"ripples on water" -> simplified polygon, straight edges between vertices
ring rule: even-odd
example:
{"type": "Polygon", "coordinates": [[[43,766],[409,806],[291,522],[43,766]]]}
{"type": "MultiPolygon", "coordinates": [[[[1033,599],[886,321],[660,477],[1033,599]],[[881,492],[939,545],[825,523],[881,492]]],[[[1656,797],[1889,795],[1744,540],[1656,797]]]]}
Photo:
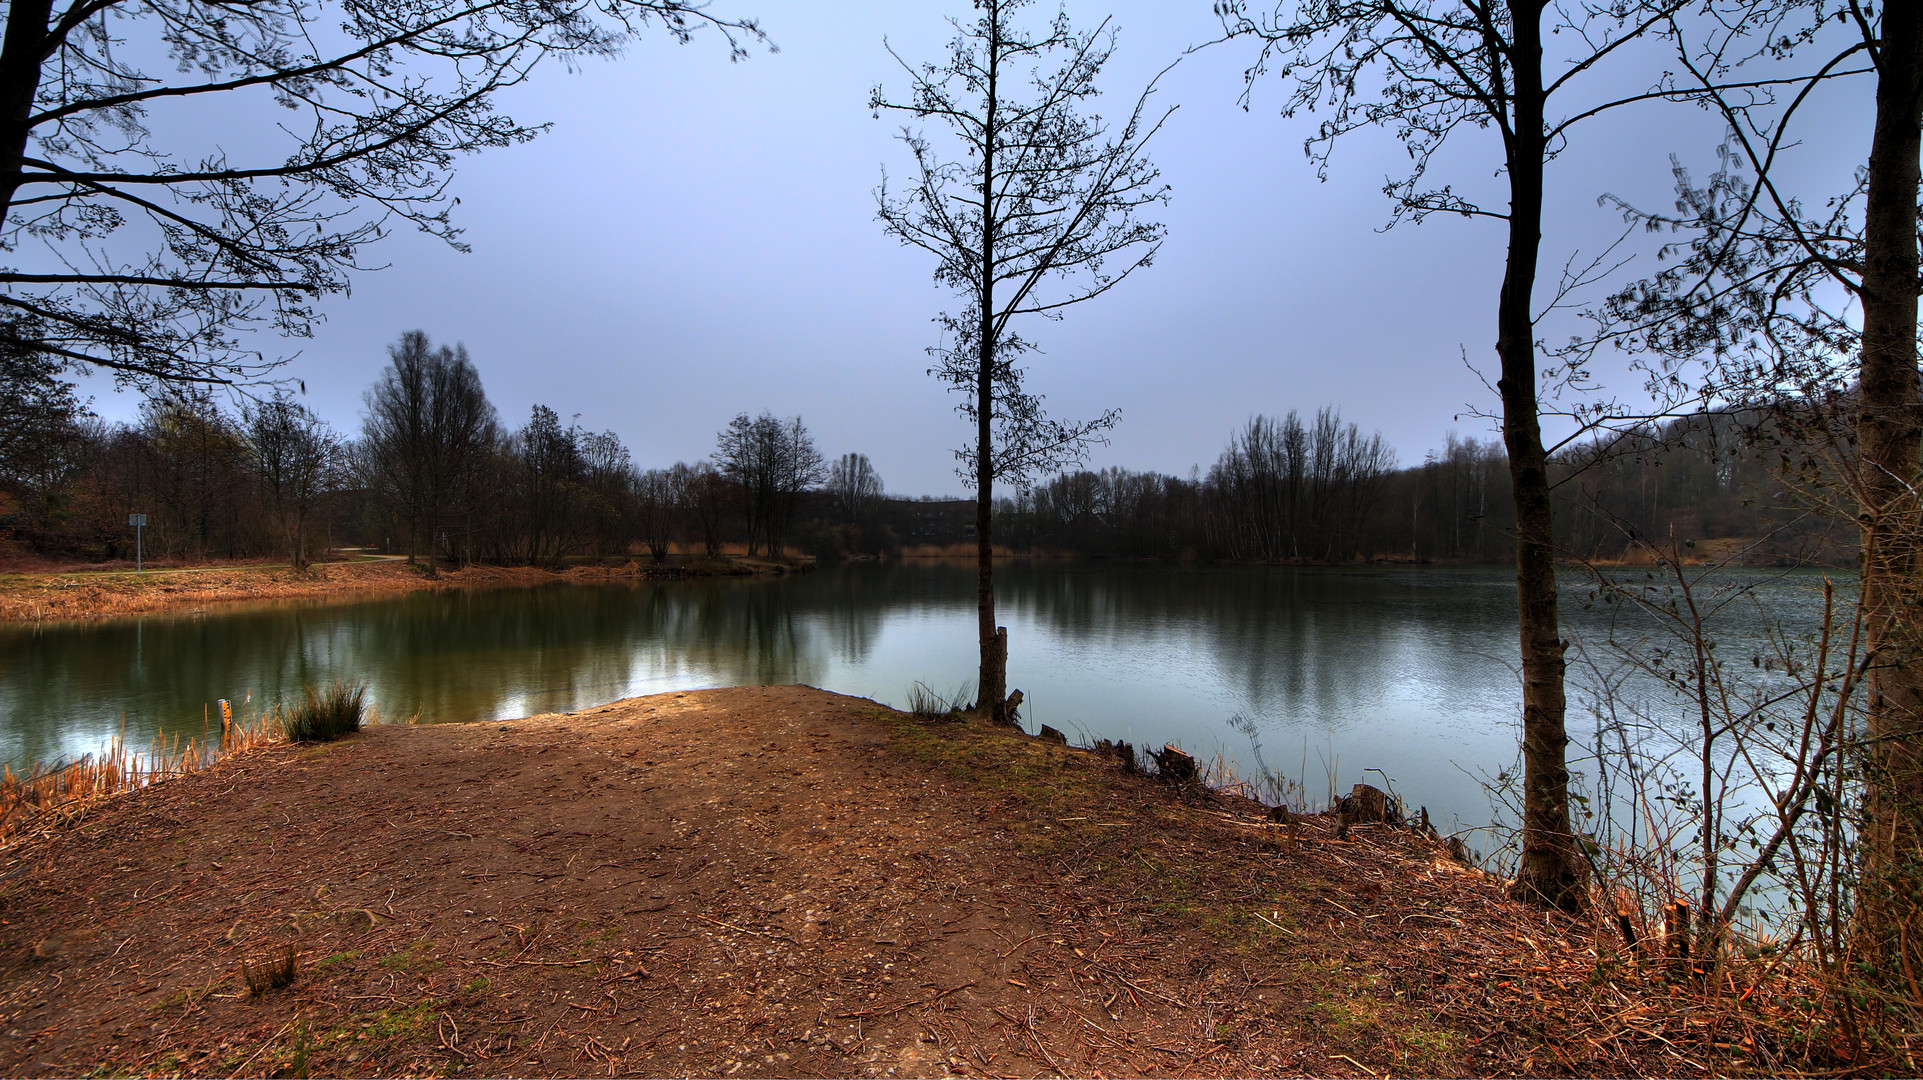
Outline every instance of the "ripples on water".
{"type": "MultiPolygon", "coordinates": [[[[300,603],[93,623],[0,627],[0,759],[20,765],[89,753],[121,730],[138,746],[158,732],[198,735],[214,699],[270,703],[337,680],[366,682],[381,716],[436,721],[499,718],[580,708],[627,696],[716,685],[800,682],[900,705],[915,680],[945,692],[972,680],[975,662],[974,570],[965,564],[916,562],[853,564],[795,577],[418,594],[349,604],[300,603]]],[[[1321,797],[1339,760],[1338,788],[1386,774],[1411,803],[1473,823],[1490,817],[1474,772],[1493,772],[1514,762],[1519,699],[1513,572],[1500,568],[1174,568],[1095,563],[1011,563],[997,571],[1003,623],[1011,629],[1010,685],[1027,693],[1026,719],[1092,737],[1179,743],[1207,759],[1219,751],[1252,773],[1256,742],[1267,765],[1321,797]],[[1253,722],[1253,737],[1228,722],[1238,715],[1253,722]]],[[[1752,648],[1768,616],[1811,630],[1821,611],[1818,573],[1756,574],[1761,602],[1733,606],[1725,648],[1752,648]]],[[[1635,641],[1654,630],[1647,618],[1616,607],[1585,606],[1586,587],[1567,588],[1564,619],[1583,642],[1635,641]]],[[[1587,724],[1572,693],[1571,734],[1587,724]]]]}

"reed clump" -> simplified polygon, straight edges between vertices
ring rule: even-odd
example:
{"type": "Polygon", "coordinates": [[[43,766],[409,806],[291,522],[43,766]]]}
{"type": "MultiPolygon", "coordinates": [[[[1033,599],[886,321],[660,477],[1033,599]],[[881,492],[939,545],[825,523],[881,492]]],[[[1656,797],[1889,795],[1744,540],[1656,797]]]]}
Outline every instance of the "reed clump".
{"type": "Polygon", "coordinates": [[[365,685],[336,684],[323,692],[308,688],[307,700],[279,717],[282,729],[288,741],[305,743],[333,741],[359,731],[366,719],[365,685]]]}
{"type": "Polygon", "coordinates": [[[289,943],[272,957],[257,963],[242,961],[242,976],[251,993],[257,996],[263,996],[273,990],[283,988],[293,983],[298,975],[297,953],[294,944],[289,943]]]}
{"type": "Polygon", "coordinates": [[[965,712],[974,693],[972,686],[968,684],[960,685],[952,694],[944,695],[923,682],[917,681],[909,688],[907,696],[908,712],[925,721],[956,719],[965,712]]]}
{"type": "Polygon", "coordinates": [[[201,770],[232,754],[277,740],[281,731],[264,715],[257,713],[239,718],[223,715],[222,729],[216,737],[208,718],[203,738],[157,735],[146,752],[132,750],[119,735],[102,751],[75,760],[47,765],[38,763],[19,773],[9,764],[0,767],[0,844],[5,844],[47,818],[76,810],[93,800],[201,770]]]}

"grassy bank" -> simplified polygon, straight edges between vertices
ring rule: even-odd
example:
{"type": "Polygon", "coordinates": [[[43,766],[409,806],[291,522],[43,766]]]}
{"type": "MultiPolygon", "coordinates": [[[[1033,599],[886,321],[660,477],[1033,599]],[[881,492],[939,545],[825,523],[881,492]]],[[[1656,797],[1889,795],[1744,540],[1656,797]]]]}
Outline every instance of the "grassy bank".
{"type": "Polygon", "coordinates": [[[0,1062],[7,1074],[638,1075],[1605,1075],[1785,1073],[1837,1066],[1799,1006],[1797,976],[1784,964],[1737,962],[1680,976],[1623,948],[1609,929],[1511,904],[1501,882],[1453,862],[1434,840],[1381,825],[1339,830],[1328,817],[1273,824],[1257,803],[1124,770],[1116,759],[961,720],[918,718],[865,701],[792,686],[655,695],[566,715],[460,725],[378,726],[322,746],[263,745],[157,785],[94,801],[5,848],[0,884],[0,1006],[9,1017],[0,1062]]]}
{"type": "Polygon", "coordinates": [[[314,563],[304,571],[283,565],[240,565],[153,568],[141,573],[126,569],[0,574],[0,623],[125,616],[160,611],[191,611],[211,605],[241,601],[344,598],[441,589],[483,589],[563,583],[605,583],[706,576],[774,573],[778,564],[727,559],[684,559],[659,565],[643,560],[612,564],[577,565],[560,571],[533,567],[470,566],[429,578],[421,569],[396,558],[314,563]]]}

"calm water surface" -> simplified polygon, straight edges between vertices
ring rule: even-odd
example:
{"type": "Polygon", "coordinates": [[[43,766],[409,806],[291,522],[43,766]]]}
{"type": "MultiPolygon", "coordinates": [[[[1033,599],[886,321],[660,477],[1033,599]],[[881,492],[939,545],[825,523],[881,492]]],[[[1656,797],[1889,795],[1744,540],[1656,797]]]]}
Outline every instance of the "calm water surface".
{"type": "MultiPolygon", "coordinates": [[[[121,730],[137,746],[161,732],[200,735],[208,706],[219,697],[258,707],[337,680],[366,682],[382,716],[447,722],[571,710],[634,695],[719,685],[805,683],[902,706],[916,680],[948,692],[973,681],[975,649],[973,570],[964,564],[911,562],[849,565],[793,577],[423,594],[349,604],[291,604],[90,623],[0,627],[0,759],[20,765],[91,753],[121,730]]],[[[1514,762],[1520,708],[1513,575],[1508,569],[1165,568],[1101,564],[1013,563],[998,570],[1003,619],[1010,631],[1009,685],[1025,690],[1024,718],[1083,736],[1177,743],[1206,758],[1222,752],[1249,774],[1259,763],[1324,797],[1332,772],[1339,786],[1391,777],[1397,790],[1444,821],[1485,822],[1491,813],[1476,777],[1514,762]]],[[[1733,607],[1724,648],[1753,648],[1766,617],[1809,628],[1820,615],[1819,574],[1800,572],[1759,578],[1761,603],[1733,607]]],[[[1586,642],[1635,639],[1653,630],[1645,616],[1582,603],[1588,589],[1570,586],[1564,608],[1573,634],[1586,642]]],[[[1585,723],[1572,707],[1572,734],[1585,723]]]]}

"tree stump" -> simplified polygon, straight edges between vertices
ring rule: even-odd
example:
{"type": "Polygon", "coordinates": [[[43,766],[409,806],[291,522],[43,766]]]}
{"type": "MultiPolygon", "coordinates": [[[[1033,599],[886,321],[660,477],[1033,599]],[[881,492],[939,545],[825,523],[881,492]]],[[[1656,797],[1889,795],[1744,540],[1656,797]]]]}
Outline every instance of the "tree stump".
{"type": "Polygon", "coordinates": [[[1104,739],[1097,741],[1092,749],[1099,756],[1113,756],[1121,765],[1124,772],[1132,773],[1137,771],[1138,765],[1132,744],[1124,741],[1112,741],[1104,739]]]}
{"type": "Polygon", "coordinates": [[[1163,749],[1150,755],[1156,760],[1158,771],[1162,778],[1176,785],[1186,785],[1195,783],[1200,775],[1195,758],[1174,746],[1165,744],[1163,749]]]}
{"type": "Polygon", "coordinates": [[[1665,946],[1670,977],[1677,980],[1685,978],[1690,972],[1690,906],[1687,901],[1680,900],[1664,906],[1665,946]]]}
{"type": "Polygon", "coordinates": [[[1338,811],[1351,823],[1375,823],[1400,824],[1402,816],[1398,805],[1386,792],[1367,784],[1356,784],[1349,795],[1342,797],[1338,803],[1338,811]]]}
{"type": "Polygon", "coordinates": [[[1066,746],[1067,742],[1065,734],[1049,725],[1042,724],[1036,736],[1043,740],[1066,746]]]}

